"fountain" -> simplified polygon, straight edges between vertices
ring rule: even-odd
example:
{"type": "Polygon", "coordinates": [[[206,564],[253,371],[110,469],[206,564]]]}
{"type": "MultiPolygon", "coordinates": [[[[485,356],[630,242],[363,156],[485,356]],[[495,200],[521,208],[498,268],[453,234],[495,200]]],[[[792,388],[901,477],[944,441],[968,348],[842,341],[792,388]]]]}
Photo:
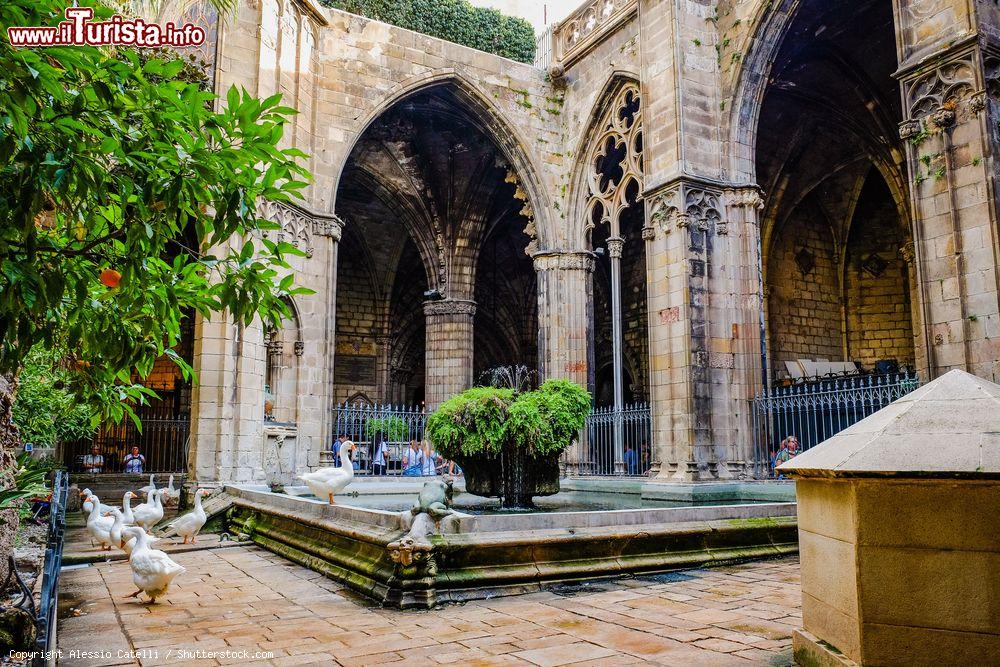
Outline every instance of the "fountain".
{"type": "Polygon", "coordinates": [[[245,534],[257,544],[326,575],[379,602],[401,608],[430,608],[439,603],[536,591],[553,583],[724,564],[797,551],[794,488],[790,483],[666,484],[648,480],[559,480],[558,457],[580,431],[591,399],[581,387],[565,381],[547,381],[535,390],[525,372],[511,368],[493,373],[488,386],[475,387],[445,402],[428,421],[427,434],[442,455],[457,461],[465,470],[465,480],[356,478],[334,505],[310,496],[307,488],[286,486],[286,494],[270,493],[266,487],[230,484],[213,509],[234,533],[245,534]]]}
{"type": "Polygon", "coordinates": [[[489,385],[470,389],[445,402],[428,420],[426,435],[442,455],[457,462],[465,472],[467,489],[476,495],[500,498],[502,508],[529,509],[533,507],[532,497],[557,494],[559,490],[559,457],[580,431],[590,408],[590,394],[576,384],[563,380],[548,380],[536,389],[531,389],[531,374],[526,367],[502,367],[489,372],[489,385]]]}

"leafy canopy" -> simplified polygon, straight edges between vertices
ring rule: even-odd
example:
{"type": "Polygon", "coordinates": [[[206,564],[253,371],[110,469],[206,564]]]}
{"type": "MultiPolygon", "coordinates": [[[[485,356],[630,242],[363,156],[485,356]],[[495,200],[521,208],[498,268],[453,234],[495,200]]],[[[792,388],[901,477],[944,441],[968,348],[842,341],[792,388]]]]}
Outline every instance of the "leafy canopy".
{"type": "MultiPolygon", "coordinates": [[[[306,291],[294,286],[285,257],[299,252],[289,244],[269,241],[264,233],[277,226],[256,217],[259,200],[290,201],[305,184],[309,174],[295,162],[303,153],[277,147],[292,110],[279,106],[279,95],[262,100],[232,88],[215,112],[215,97],[189,75],[181,58],[127,49],[108,50],[89,47],[14,48],[0,36],[0,372],[17,374],[36,345],[65,350],[74,393],[115,420],[134,415],[130,404],[153,393],[132,380],[147,376],[157,356],[171,354],[188,377],[192,369],[172,353],[186,312],[196,311],[206,316],[225,309],[235,321],[247,323],[258,315],[273,324],[288,313],[281,297],[306,291]]],[[[64,0],[6,0],[0,4],[0,25],[54,25],[63,18],[64,0]]],[[[106,19],[112,12],[98,5],[95,20],[106,19]]]]}
{"type": "Polygon", "coordinates": [[[556,454],[567,448],[583,425],[591,405],[591,395],[578,385],[567,380],[547,380],[537,390],[519,393],[507,388],[484,387],[472,388],[446,401],[429,417],[426,432],[438,451],[447,458],[480,454],[497,455],[507,443],[536,456],[556,454]]]}

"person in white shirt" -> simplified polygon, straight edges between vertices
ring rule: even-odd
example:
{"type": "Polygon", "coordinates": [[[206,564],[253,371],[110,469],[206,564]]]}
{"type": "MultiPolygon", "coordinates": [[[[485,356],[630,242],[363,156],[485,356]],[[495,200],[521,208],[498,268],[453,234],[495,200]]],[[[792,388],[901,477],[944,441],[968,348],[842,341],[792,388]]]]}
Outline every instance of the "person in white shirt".
{"type": "Polygon", "coordinates": [[[383,476],[387,474],[387,468],[389,456],[389,445],[384,435],[380,433],[372,440],[377,443],[372,459],[372,475],[383,476]]]}
{"type": "Polygon", "coordinates": [[[423,459],[422,476],[435,476],[437,473],[436,469],[437,455],[433,450],[429,441],[425,440],[423,444],[423,459]]]}
{"type": "Polygon", "coordinates": [[[409,446],[404,452],[402,461],[403,469],[403,476],[422,476],[424,467],[424,453],[417,440],[410,440],[409,446]]]}
{"type": "Polygon", "coordinates": [[[91,453],[83,457],[82,463],[85,472],[94,474],[103,472],[104,458],[100,453],[100,449],[96,444],[91,447],[91,453]]]}

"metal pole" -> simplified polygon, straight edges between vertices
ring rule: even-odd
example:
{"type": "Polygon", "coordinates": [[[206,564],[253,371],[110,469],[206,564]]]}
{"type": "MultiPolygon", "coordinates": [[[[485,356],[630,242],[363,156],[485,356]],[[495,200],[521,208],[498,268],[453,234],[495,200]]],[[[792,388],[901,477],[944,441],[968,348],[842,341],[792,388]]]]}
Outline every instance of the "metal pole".
{"type": "Polygon", "coordinates": [[[621,261],[624,239],[618,236],[608,237],[607,244],[611,266],[612,324],[614,403],[615,412],[614,435],[614,474],[619,475],[624,473],[624,448],[622,428],[623,392],[623,370],[622,349],[623,345],[621,291],[621,261]]]}

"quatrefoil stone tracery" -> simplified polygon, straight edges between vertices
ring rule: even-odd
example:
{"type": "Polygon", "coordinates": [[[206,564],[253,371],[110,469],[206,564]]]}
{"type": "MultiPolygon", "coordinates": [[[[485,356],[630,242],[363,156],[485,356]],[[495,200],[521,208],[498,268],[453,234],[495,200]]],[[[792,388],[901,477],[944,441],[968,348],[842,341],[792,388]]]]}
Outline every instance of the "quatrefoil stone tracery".
{"type": "Polygon", "coordinates": [[[628,84],[618,92],[598,126],[599,131],[588,159],[588,193],[587,211],[588,227],[607,224],[612,232],[617,234],[620,215],[640,195],[642,179],[642,126],[639,88],[634,84],[628,84]]]}

